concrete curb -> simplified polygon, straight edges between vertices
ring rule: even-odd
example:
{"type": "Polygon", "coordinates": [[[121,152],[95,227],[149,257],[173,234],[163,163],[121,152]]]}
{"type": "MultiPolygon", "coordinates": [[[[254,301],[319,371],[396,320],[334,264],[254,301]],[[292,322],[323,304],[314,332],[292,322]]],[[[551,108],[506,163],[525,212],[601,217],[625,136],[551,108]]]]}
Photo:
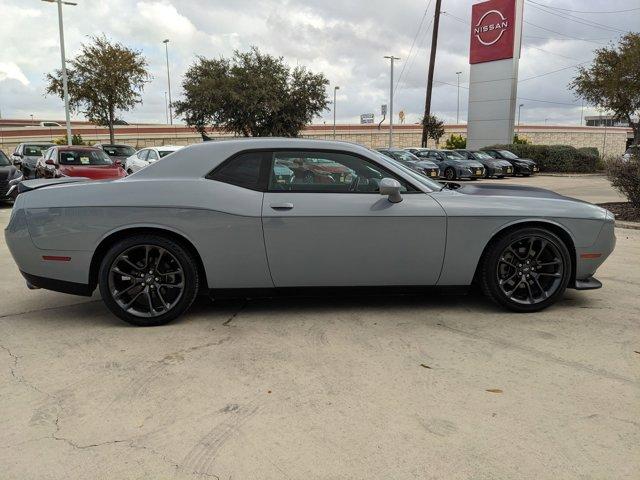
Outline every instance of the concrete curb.
{"type": "Polygon", "coordinates": [[[621,221],[616,220],[615,225],[615,227],[629,229],[640,230],[640,224],[639,222],[635,222],[621,221]]]}

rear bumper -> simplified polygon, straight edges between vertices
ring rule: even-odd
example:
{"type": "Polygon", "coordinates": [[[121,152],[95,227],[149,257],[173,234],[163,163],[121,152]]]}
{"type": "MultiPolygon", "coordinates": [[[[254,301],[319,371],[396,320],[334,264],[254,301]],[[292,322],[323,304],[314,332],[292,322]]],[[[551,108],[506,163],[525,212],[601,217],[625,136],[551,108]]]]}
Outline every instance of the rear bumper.
{"type": "Polygon", "coordinates": [[[576,280],[571,287],[577,290],[591,290],[598,289],[602,287],[602,283],[598,280],[592,277],[589,277],[583,280],[576,280]]]}
{"type": "Polygon", "coordinates": [[[54,291],[64,293],[83,296],[91,296],[94,289],[86,284],[72,282],[32,275],[22,271],[21,272],[27,283],[27,287],[30,289],[35,289],[40,288],[54,291]]]}

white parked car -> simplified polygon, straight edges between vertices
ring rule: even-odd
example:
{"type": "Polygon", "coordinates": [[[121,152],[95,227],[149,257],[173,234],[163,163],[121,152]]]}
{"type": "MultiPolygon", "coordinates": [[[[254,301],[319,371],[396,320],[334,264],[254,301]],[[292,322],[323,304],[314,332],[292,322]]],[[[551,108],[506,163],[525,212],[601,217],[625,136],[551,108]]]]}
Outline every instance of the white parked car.
{"type": "Polygon", "coordinates": [[[166,146],[161,146],[145,148],[140,150],[126,159],[125,164],[125,169],[128,174],[132,174],[154,162],[184,147],[182,146],[164,145],[166,146]]]}

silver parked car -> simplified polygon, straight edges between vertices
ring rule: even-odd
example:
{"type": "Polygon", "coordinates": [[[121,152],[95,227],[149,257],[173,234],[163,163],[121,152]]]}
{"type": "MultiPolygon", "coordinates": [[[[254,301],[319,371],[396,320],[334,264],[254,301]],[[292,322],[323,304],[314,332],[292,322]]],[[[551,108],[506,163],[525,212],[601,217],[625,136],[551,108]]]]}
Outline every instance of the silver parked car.
{"type": "Polygon", "coordinates": [[[266,138],[203,143],[187,147],[124,179],[106,182],[67,178],[23,182],[5,233],[7,244],[29,286],[89,296],[97,285],[108,308],[124,320],[139,325],[156,325],[168,322],[187,310],[199,292],[212,293],[285,290],[294,287],[380,287],[386,290],[416,286],[467,286],[476,280],[490,299],[514,311],[533,312],[551,305],[561,297],[566,288],[590,289],[602,286],[592,275],[614,249],[614,216],[607,210],[542,189],[511,185],[439,184],[379,153],[354,144],[297,139],[266,138]]]}

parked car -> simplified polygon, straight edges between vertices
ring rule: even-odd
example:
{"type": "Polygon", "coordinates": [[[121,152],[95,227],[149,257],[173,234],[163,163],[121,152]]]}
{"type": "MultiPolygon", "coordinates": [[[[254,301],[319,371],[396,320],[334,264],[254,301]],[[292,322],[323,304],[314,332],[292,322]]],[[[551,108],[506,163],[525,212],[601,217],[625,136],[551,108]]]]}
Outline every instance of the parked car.
{"type": "Polygon", "coordinates": [[[135,154],[136,152],[134,148],[128,145],[124,144],[104,144],[98,143],[93,146],[103,150],[113,161],[118,160],[124,165],[127,158],[135,154]]]}
{"type": "Polygon", "coordinates": [[[122,178],[127,175],[122,168],[121,162],[117,160],[113,161],[102,149],[86,146],[55,146],[48,149],[38,162],[36,168],[36,178],[83,177],[93,180],[105,180],[122,178]]]}
{"type": "Polygon", "coordinates": [[[5,232],[7,246],[29,286],[89,296],[98,286],[106,306],[118,317],[136,325],[160,325],[186,312],[198,293],[254,295],[260,292],[285,292],[293,287],[378,287],[383,292],[408,291],[408,286],[468,286],[476,279],[487,296],[500,305],[519,312],[533,312],[549,306],[561,298],[566,288],[591,289],[602,286],[592,275],[615,248],[614,216],[603,208],[542,189],[513,185],[436,183],[389,157],[355,144],[301,139],[260,138],[194,144],[117,182],[88,182],[75,178],[23,181],[5,232]],[[320,159],[354,173],[327,183],[317,175],[312,183],[278,183],[274,166],[294,160],[315,165],[320,159]]]}
{"type": "Polygon", "coordinates": [[[55,144],[48,142],[37,142],[35,143],[20,143],[15,149],[12,155],[13,164],[21,170],[25,179],[33,178],[35,173],[35,169],[37,161],[47,149],[55,144]]]}
{"type": "Polygon", "coordinates": [[[468,159],[480,162],[485,168],[485,178],[493,177],[502,178],[514,175],[514,170],[512,165],[507,160],[495,159],[485,152],[462,149],[457,149],[456,151],[468,159]]]}
{"type": "Polygon", "coordinates": [[[485,172],[484,166],[479,162],[474,160],[469,160],[455,151],[449,150],[438,150],[422,148],[410,148],[405,149],[421,159],[426,159],[431,160],[437,163],[440,169],[441,175],[448,180],[466,179],[476,180],[485,176],[485,172]]]}
{"type": "Polygon", "coordinates": [[[3,151],[0,149],[0,202],[3,201],[15,199],[17,192],[17,186],[23,179],[23,173],[15,167],[3,151]]]}
{"type": "Polygon", "coordinates": [[[438,178],[440,175],[440,169],[435,163],[429,160],[419,158],[406,150],[398,149],[378,149],[377,151],[396,160],[401,163],[426,176],[432,178],[438,178]]]}
{"type": "Polygon", "coordinates": [[[166,146],[151,147],[142,149],[128,157],[125,162],[125,169],[128,174],[134,173],[154,162],[185,147],[182,146],[166,145],[166,146]]]}
{"type": "Polygon", "coordinates": [[[507,150],[487,149],[483,148],[482,151],[484,151],[493,158],[505,160],[512,164],[514,168],[514,174],[517,175],[529,176],[540,171],[537,165],[533,160],[520,158],[518,156],[507,150]]]}

